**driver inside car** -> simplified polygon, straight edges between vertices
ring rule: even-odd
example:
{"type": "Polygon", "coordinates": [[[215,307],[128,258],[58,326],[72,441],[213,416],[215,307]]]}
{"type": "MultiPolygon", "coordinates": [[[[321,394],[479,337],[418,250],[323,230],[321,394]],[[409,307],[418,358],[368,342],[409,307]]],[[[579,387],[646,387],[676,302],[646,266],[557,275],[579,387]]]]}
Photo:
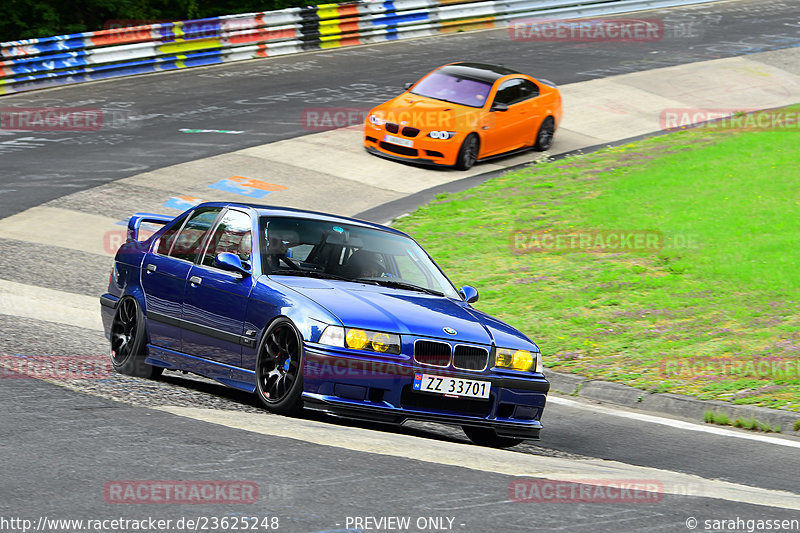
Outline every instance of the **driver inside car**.
{"type": "Polygon", "coordinates": [[[381,277],[385,271],[378,260],[378,254],[365,250],[361,249],[354,252],[347,261],[347,271],[351,278],[362,278],[381,277]]]}
{"type": "Polygon", "coordinates": [[[288,248],[284,242],[280,238],[274,237],[268,237],[268,246],[266,252],[266,261],[272,271],[280,268],[280,259],[285,259],[288,248]]]}

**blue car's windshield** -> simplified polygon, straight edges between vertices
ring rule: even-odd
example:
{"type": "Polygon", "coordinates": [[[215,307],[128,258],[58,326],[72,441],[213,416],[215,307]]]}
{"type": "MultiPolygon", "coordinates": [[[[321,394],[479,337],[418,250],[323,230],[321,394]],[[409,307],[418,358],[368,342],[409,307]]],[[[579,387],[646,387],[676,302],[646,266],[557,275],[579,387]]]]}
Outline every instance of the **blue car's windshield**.
{"type": "Polygon", "coordinates": [[[459,298],[457,291],[424,251],[416,242],[409,238],[382,230],[321,220],[283,217],[263,217],[260,222],[261,252],[264,272],[270,274],[303,275],[372,283],[459,298]]]}
{"type": "Polygon", "coordinates": [[[419,81],[410,92],[417,95],[436,99],[452,103],[479,108],[483,107],[492,86],[490,83],[436,71],[419,81]]]}

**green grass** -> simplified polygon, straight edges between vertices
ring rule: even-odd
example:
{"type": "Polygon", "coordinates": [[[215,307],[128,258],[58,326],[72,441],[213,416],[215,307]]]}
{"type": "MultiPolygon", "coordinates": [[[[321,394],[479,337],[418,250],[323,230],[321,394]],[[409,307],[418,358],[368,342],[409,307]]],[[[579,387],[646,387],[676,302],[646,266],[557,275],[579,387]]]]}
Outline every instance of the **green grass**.
{"type": "Polygon", "coordinates": [[[482,295],[477,307],[507,321],[537,341],[550,368],[623,383],[656,392],[675,392],[739,403],[800,410],[800,230],[800,135],[793,132],[716,132],[696,129],[654,138],[589,154],[533,165],[461,193],[444,195],[394,224],[420,241],[456,283],[478,286],[482,295]],[[577,232],[585,234],[602,230],[659,235],[664,245],[658,250],[599,252],[514,250],[515,234],[525,236],[577,232]]]}
{"type": "Polygon", "coordinates": [[[781,433],[780,424],[773,427],[766,423],[761,422],[754,418],[738,418],[733,421],[724,413],[717,413],[712,410],[706,410],[704,413],[704,422],[712,424],[723,425],[750,430],[765,432],[770,432],[781,433]]]}
{"type": "Polygon", "coordinates": [[[731,422],[728,416],[724,413],[716,413],[711,410],[707,410],[704,414],[704,419],[706,423],[709,423],[721,425],[731,425],[731,422]]]}
{"type": "Polygon", "coordinates": [[[800,431],[800,420],[798,420],[794,423],[793,428],[793,430],[796,431],[800,431]]]}

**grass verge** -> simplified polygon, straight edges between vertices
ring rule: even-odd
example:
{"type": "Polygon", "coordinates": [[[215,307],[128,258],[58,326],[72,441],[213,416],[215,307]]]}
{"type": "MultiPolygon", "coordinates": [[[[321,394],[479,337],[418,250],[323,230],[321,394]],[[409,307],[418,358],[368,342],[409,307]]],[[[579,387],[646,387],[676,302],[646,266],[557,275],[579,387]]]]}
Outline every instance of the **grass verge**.
{"type": "Polygon", "coordinates": [[[622,383],[655,392],[674,392],[738,403],[800,410],[800,186],[800,135],[792,131],[723,132],[697,128],[556,161],[536,164],[460,193],[444,195],[394,224],[419,240],[457,284],[472,284],[482,291],[478,307],[518,327],[541,346],[547,367],[622,383]],[[627,243],[625,248],[612,247],[613,235],[627,243]]]}
{"type": "Polygon", "coordinates": [[[767,423],[761,422],[754,418],[738,418],[733,421],[724,413],[717,413],[712,410],[707,410],[704,414],[704,419],[706,423],[729,426],[745,429],[769,433],[770,432],[781,433],[781,425],[771,426],[767,423]]]}

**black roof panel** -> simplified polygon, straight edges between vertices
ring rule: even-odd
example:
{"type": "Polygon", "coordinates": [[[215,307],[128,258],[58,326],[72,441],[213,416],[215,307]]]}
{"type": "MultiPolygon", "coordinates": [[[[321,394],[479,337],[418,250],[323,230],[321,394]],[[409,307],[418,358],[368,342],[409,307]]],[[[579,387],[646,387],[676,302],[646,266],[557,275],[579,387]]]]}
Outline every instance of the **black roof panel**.
{"type": "Polygon", "coordinates": [[[515,74],[520,74],[519,72],[505,67],[482,63],[463,62],[445,66],[440,69],[440,72],[452,75],[474,79],[491,83],[504,76],[515,74]]]}

